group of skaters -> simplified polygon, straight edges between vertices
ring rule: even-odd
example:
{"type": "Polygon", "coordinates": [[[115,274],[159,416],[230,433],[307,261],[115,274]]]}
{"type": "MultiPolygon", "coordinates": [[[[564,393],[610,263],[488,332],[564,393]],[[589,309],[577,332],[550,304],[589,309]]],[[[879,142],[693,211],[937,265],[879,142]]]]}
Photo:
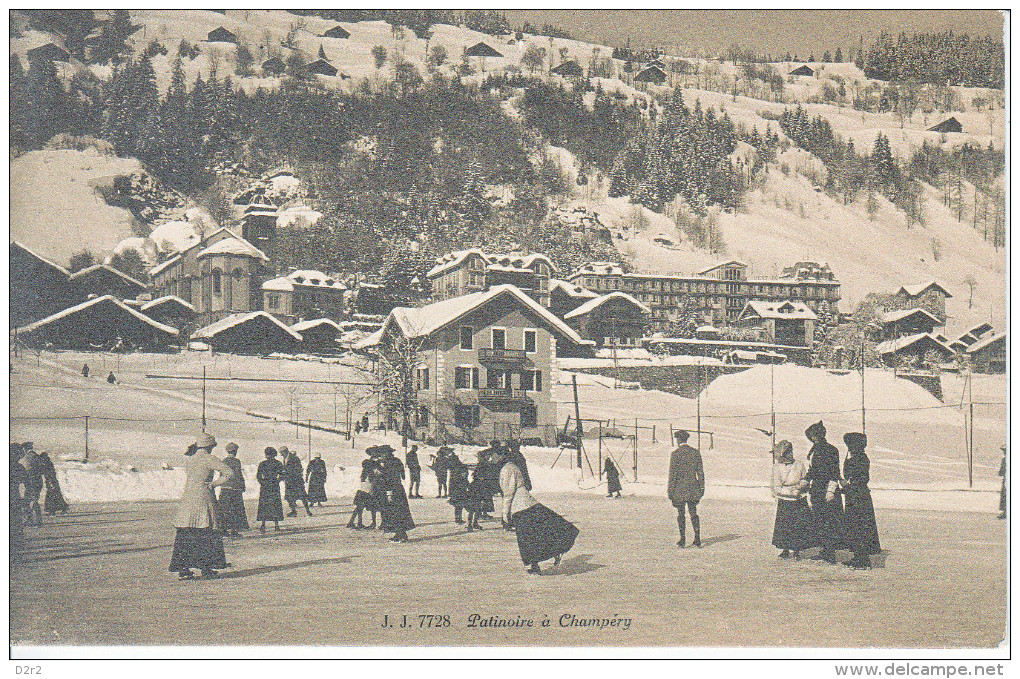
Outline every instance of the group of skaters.
{"type": "Polygon", "coordinates": [[[34,442],[10,443],[10,513],[12,538],[20,538],[23,526],[41,526],[43,522],[42,515],[68,514],[69,507],[63,496],[56,469],[47,451],[35,452],[34,442]]]}

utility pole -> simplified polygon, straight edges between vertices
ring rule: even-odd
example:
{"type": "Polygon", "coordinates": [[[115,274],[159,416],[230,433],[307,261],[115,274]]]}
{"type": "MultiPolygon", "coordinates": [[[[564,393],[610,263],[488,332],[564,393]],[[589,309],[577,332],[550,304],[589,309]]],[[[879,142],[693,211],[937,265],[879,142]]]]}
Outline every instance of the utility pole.
{"type": "Polygon", "coordinates": [[[973,388],[972,373],[968,373],[969,415],[968,462],[968,481],[969,487],[973,487],[973,468],[974,446],[974,430],[973,399],[973,388]]]}
{"type": "Polygon", "coordinates": [[[703,378],[702,374],[703,366],[699,363],[698,370],[698,382],[697,405],[698,450],[700,451],[702,446],[701,441],[701,410],[700,406],[701,400],[701,395],[703,378]]]}
{"type": "Polygon", "coordinates": [[[577,423],[576,431],[577,433],[577,450],[576,454],[578,470],[582,470],[582,451],[581,453],[583,434],[583,427],[579,412],[578,390],[577,389],[576,374],[572,374],[572,381],[575,411],[575,419],[577,423]]]}
{"type": "Polygon", "coordinates": [[[86,415],[84,419],[85,419],[85,425],[84,429],[85,433],[85,441],[84,462],[88,462],[89,453],[88,444],[89,420],[89,416],[86,415]]]}
{"type": "Polygon", "coordinates": [[[207,422],[206,419],[206,366],[203,366],[202,395],[202,431],[205,432],[207,422]]]}

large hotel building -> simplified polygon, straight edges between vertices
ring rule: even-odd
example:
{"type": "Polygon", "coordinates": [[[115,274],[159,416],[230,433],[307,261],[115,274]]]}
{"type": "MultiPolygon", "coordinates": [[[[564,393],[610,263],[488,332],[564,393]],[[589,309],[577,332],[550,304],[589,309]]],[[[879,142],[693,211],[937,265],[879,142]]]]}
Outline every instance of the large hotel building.
{"type": "Polygon", "coordinates": [[[631,273],[625,273],[617,263],[595,262],[585,264],[568,277],[569,282],[600,294],[618,291],[630,294],[651,309],[650,330],[657,331],[666,329],[677,312],[684,296],[691,296],[697,303],[705,322],[715,325],[727,325],[735,321],[748,301],[787,301],[802,302],[815,312],[837,313],[841,287],[829,267],[811,262],[801,262],[784,269],[782,277],[775,279],[747,279],[747,264],[730,259],[703,269],[690,276],[631,273]]]}

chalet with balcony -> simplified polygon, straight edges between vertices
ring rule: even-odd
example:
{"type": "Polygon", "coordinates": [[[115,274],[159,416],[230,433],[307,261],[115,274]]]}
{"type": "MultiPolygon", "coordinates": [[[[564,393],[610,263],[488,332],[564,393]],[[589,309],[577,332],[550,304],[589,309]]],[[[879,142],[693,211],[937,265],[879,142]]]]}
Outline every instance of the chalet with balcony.
{"type": "Polygon", "coordinates": [[[766,334],[770,341],[780,345],[810,347],[814,336],[814,328],[817,317],[815,313],[803,303],[787,301],[779,302],[749,301],[746,305],[735,323],[738,327],[761,328],[766,334]]]}
{"type": "Polygon", "coordinates": [[[943,320],[946,316],[945,306],[947,299],[953,296],[934,279],[926,282],[914,285],[905,285],[900,287],[895,294],[902,299],[906,307],[919,307],[923,306],[935,312],[943,320]]]}
{"type": "Polygon", "coordinates": [[[624,292],[614,292],[590,300],[565,315],[563,320],[584,339],[594,341],[597,349],[614,346],[631,348],[639,346],[641,338],[645,335],[651,310],[624,292]]]}
{"type": "Polygon", "coordinates": [[[286,275],[267,281],[262,285],[263,309],[285,322],[291,322],[308,319],[327,318],[337,321],[342,320],[344,313],[346,287],[337,276],[332,276],[316,270],[295,270],[286,275]]]}
{"type": "Polygon", "coordinates": [[[436,259],[436,265],[426,274],[430,280],[434,299],[441,300],[485,290],[501,285],[514,285],[547,308],[550,304],[549,295],[550,281],[556,270],[550,259],[544,255],[536,253],[530,254],[517,253],[503,254],[486,253],[479,249],[473,248],[448,254],[436,259]]]}
{"type": "Polygon", "coordinates": [[[553,444],[558,413],[550,391],[556,382],[557,356],[592,355],[593,342],[581,338],[575,331],[515,286],[502,285],[486,290],[444,300],[419,308],[396,307],[388,316],[381,330],[357,345],[358,349],[384,354],[395,352],[395,347],[413,345],[417,362],[415,411],[407,422],[402,422],[403,413],[391,413],[395,425],[411,431],[418,438],[440,442],[465,441],[480,443],[498,437],[537,439],[553,444]]]}

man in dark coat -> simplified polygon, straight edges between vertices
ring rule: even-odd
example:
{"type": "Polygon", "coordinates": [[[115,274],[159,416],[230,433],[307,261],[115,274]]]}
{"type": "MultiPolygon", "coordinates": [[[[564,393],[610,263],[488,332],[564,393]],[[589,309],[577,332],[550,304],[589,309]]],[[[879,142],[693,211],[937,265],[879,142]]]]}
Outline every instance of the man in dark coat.
{"type": "Polygon", "coordinates": [[[284,454],[284,476],[285,492],[284,499],[288,502],[290,509],[288,516],[293,517],[297,515],[296,504],[299,499],[302,503],[308,516],[312,516],[309,507],[308,500],[304,484],[303,469],[300,459],[294,452],[289,451],[286,446],[282,446],[279,451],[284,454]]]}
{"type": "Polygon", "coordinates": [[[223,461],[233,472],[233,476],[220,486],[218,505],[222,530],[228,534],[236,537],[241,535],[240,531],[250,530],[243,499],[243,494],[246,488],[242,465],[237,457],[238,447],[236,443],[231,442],[227,444],[225,448],[227,455],[223,461]]]}
{"type": "Polygon", "coordinates": [[[361,428],[362,432],[367,432],[369,429],[369,419],[367,414],[364,414],[361,419],[361,428]]]}
{"type": "Polygon", "coordinates": [[[678,511],[677,520],[680,538],[677,544],[681,547],[685,546],[685,519],[684,508],[687,507],[695,537],[692,546],[701,547],[700,530],[701,526],[697,506],[705,493],[705,478],[702,458],[698,450],[688,445],[689,433],[684,430],[678,430],[675,435],[678,447],[672,451],[667,486],[667,495],[678,511]]]}
{"type": "Polygon", "coordinates": [[[257,520],[261,522],[260,531],[265,533],[265,521],[274,521],[275,529],[279,531],[279,521],[284,519],[279,484],[283,477],[284,471],[283,465],[276,459],[277,451],[271,447],[266,447],[265,452],[266,459],[259,464],[256,477],[260,485],[259,499],[257,513],[257,520]]]}
{"type": "Polygon", "coordinates": [[[38,454],[38,460],[43,478],[45,490],[43,510],[46,515],[52,516],[58,513],[67,514],[69,507],[62,494],[56,470],[48,452],[44,451],[38,454]]]}
{"type": "Polygon", "coordinates": [[[325,490],[325,485],[328,475],[325,463],[321,458],[321,453],[316,453],[314,457],[308,464],[305,473],[305,479],[307,482],[307,492],[308,500],[311,505],[315,505],[316,503],[320,506],[328,500],[325,490]]]}
{"type": "Polygon", "coordinates": [[[810,465],[805,477],[809,484],[808,495],[815,520],[816,533],[822,548],[819,554],[811,558],[836,564],[835,549],[840,545],[841,527],[843,510],[841,499],[837,491],[841,477],[839,467],[839,455],[837,449],[825,439],[826,431],[823,423],[819,421],[806,428],[805,435],[813,444],[808,454],[810,465]]]}
{"type": "Polygon", "coordinates": [[[449,456],[454,453],[450,448],[443,446],[438,451],[430,466],[436,476],[437,482],[437,498],[441,498],[449,495],[447,479],[448,475],[448,464],[449,456]]]}
{"type": "Polygon", "coordinates": [[[366,452],[370,455],[379,455],[379,463],[382,470],[382,484],[385,491],[385,504],[383,511],[382,527],[384,531],[393,532],[392,542],[408,542],[407,531],[415,527],[403,486],[403,480],[405,475],[403,463],[393,455],[394,449],[390,446],[385,444],[371,448],[366,452]]]}
{"type": "Polygon", "coordinates": [[[413,444],[406,454],[406,466],[410,477],[410,481],[408,489],[408,498],[421,498],[420,492],[421,466],[417,455],[418,446],[413,444]]]}

